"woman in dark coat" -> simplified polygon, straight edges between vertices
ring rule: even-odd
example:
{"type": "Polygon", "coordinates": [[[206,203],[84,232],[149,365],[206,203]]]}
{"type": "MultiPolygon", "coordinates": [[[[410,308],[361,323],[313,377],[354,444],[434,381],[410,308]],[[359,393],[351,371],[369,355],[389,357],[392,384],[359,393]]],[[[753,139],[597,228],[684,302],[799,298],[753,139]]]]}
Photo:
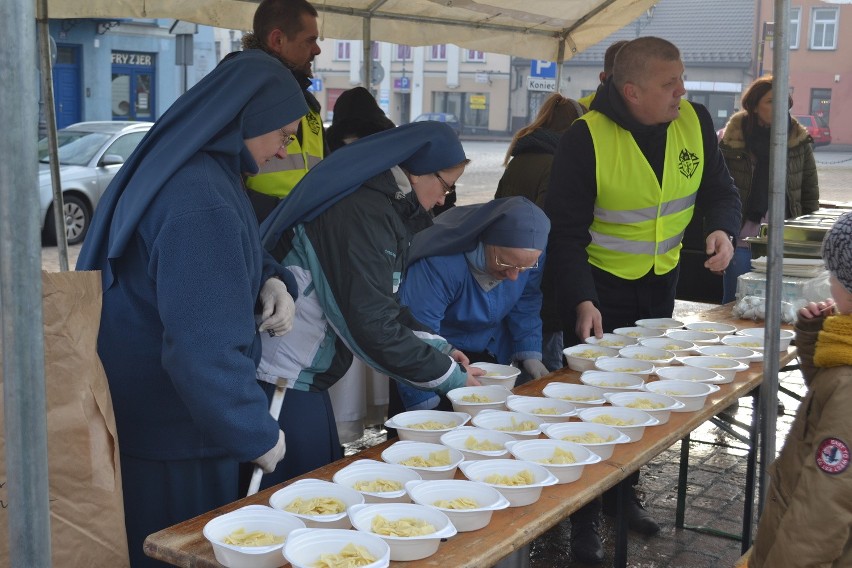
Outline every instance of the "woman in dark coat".
{"type": "MultiPolygon", "coordinates": [[[[751,253],[749,245],[743,238],[758,236],[760,224],[766,220],[769,203],[769,148],[773,93],[771,76],[756,79],[746,91],[742,99],[743,110],[733,115],[729,121],[719,145],[729,170],[739,191],[743,209],[743,222],[734,256],[723,277],[723,303],[735,300],[737,277],[751,270],[751,253]]],[[[819,208],[819,187],[813,149],[813,141],[806,129],[789,115],[785,202],[785,218],[789,219],[814,212],[819,208]]],[[[788,103],[791,108],[794,101],[788,96],[788,103]]]]}

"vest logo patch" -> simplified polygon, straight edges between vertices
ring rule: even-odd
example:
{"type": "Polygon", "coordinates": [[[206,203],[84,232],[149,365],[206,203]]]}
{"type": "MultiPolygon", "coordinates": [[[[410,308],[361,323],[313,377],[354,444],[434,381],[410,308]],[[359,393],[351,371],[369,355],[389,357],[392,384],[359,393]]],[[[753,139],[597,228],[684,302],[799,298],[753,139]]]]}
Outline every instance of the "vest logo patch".
{"type": "Polygon", "coordinates": [[[840,439],[834,438],[826,438],[820,443],[815,456],[817,466],[823,471],[830,474],[837,474],[846,470],[850,463],[850,451],[848,445],[840,439]]]}
{"type": "Polygon", "coordinates": [[[699,159],[697,155],[684,148],[679,152],[678,167],[679,172],[687,178],[691,178],[697,170],[699,163],[699,159]]]}
{"type": "Polygon", "coordinates": [[[309,128],[314,135],[318,134],[321,128],[321,124],[316,114],[312,112],[308,112],[305,117],[309,128]]]}

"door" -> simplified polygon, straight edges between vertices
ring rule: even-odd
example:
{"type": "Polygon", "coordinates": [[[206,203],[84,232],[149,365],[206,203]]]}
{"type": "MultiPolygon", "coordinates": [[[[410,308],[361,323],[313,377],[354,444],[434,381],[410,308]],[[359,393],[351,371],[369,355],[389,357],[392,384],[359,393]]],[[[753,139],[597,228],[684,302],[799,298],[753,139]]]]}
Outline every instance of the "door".
{"type": "Polygon", "coordinates": [[[56,62],[53,68],[54,102],[57,128],[63,128],[71,124],[81,121],[81,84],[80,77],[81,73],[79,59],[80,47],[76,45],[58,45],[56,62]]]}
{"type": "Polygon", "coordinates": [[[113,120],[134,120],[151,121],[155,120],[154,79],[154,56],[150,54],[138,53],[114,52],[113,57],[111,95],[112,116],[113,120]]]}

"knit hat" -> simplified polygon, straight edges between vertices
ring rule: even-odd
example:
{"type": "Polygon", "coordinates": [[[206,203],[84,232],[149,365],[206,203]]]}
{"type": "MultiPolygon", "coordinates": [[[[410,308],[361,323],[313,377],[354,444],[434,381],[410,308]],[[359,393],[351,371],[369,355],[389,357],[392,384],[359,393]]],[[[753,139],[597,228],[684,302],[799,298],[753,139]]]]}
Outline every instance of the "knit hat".
{"type": "Polygon", "coordinates": [[[822,247],[822,255],[827,269],[833,274],[846,290],[852,293],[852,213],[847,213],[840,216],[825,236],[822,247]]]}
{"type": "Polygon", "coordinates": [[[378,105],[372,94],[366,89],[361,86],[342,92],[335,104],[332,125],[326,130],[326,137],[331,151],[335,151],[344,145],[344,139],[348,137],[362,138],[395,127],[395,125],[378,105]]]}

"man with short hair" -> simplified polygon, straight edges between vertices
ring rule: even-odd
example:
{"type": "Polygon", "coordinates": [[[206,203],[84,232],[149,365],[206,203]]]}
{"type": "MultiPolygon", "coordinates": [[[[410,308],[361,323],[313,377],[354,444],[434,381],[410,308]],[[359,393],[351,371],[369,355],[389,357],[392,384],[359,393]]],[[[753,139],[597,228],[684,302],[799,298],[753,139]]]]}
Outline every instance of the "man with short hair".
{"type": "Polygon", "coordinates": [[[247,180],[247,187],[252,190],[249,195],[259,220],[263,220],[282,197],[286,197],[303,176],[327,154],[326,149],[319,102],[307,89],[311,84],[312,71],[311,66],[313,59],[322,51],[317,43],[319,35],[316,9],[307,0],[262,0],[255,12],[252,31],[242,38],[243,49],[261,49],[281,60],[291,71],[301,86],[309,109],[308,113],[302,120],[294,142],[288,148],[288,157],[281,160],[273,160],[262,166],[258,175],[247,180]]]}
{"type": "MultiPolygon", "coordinates": [[[[723,272],[733,255],[733,241],[740,227],[741,207],[737,191],[720,154],[711,116],[704,106],[684,101],[683,66],[677,46],[657,37],[642,37],[625,44],[616,55],[612,76],[599,87],[589,113],[574,122],[557,146],[545,208],[552,224],[547,254],[556,274],[557,296],[566,345],[621,327],[631,326],[640,318],[671,317],[673,312],[683,233],[697,207],[704,213],[706,268],[715,273],[723,272]]],[[[593,502],[572,515],[572,552],[576,558],[588,563],[601,563],[605,557],[597,530],[600,502],[593,502]]],[[[638,479],[638,472],[626,480],[629,497],[625,512],[630,529],[651,536],[660,528],[643,507],[632,488],[638,479]]],[[[605,493],[604,509],[615,510],[615,490],[605,493]]]]}
{"type": "MultiPolygon", "coordinates": [[[[604,65],[603,70],[599,74],[600,84],[604,84],[607,78],[609,78],[612,74],[616,55],[623,46],[629,42],[626,40],[619,40],[610,45],[605,52],[604,59],[604,65]]],[[[595,92],[579,99],[577,101],[587,109],[590,108],[592,102],[595,97],[595,92]]]]}

